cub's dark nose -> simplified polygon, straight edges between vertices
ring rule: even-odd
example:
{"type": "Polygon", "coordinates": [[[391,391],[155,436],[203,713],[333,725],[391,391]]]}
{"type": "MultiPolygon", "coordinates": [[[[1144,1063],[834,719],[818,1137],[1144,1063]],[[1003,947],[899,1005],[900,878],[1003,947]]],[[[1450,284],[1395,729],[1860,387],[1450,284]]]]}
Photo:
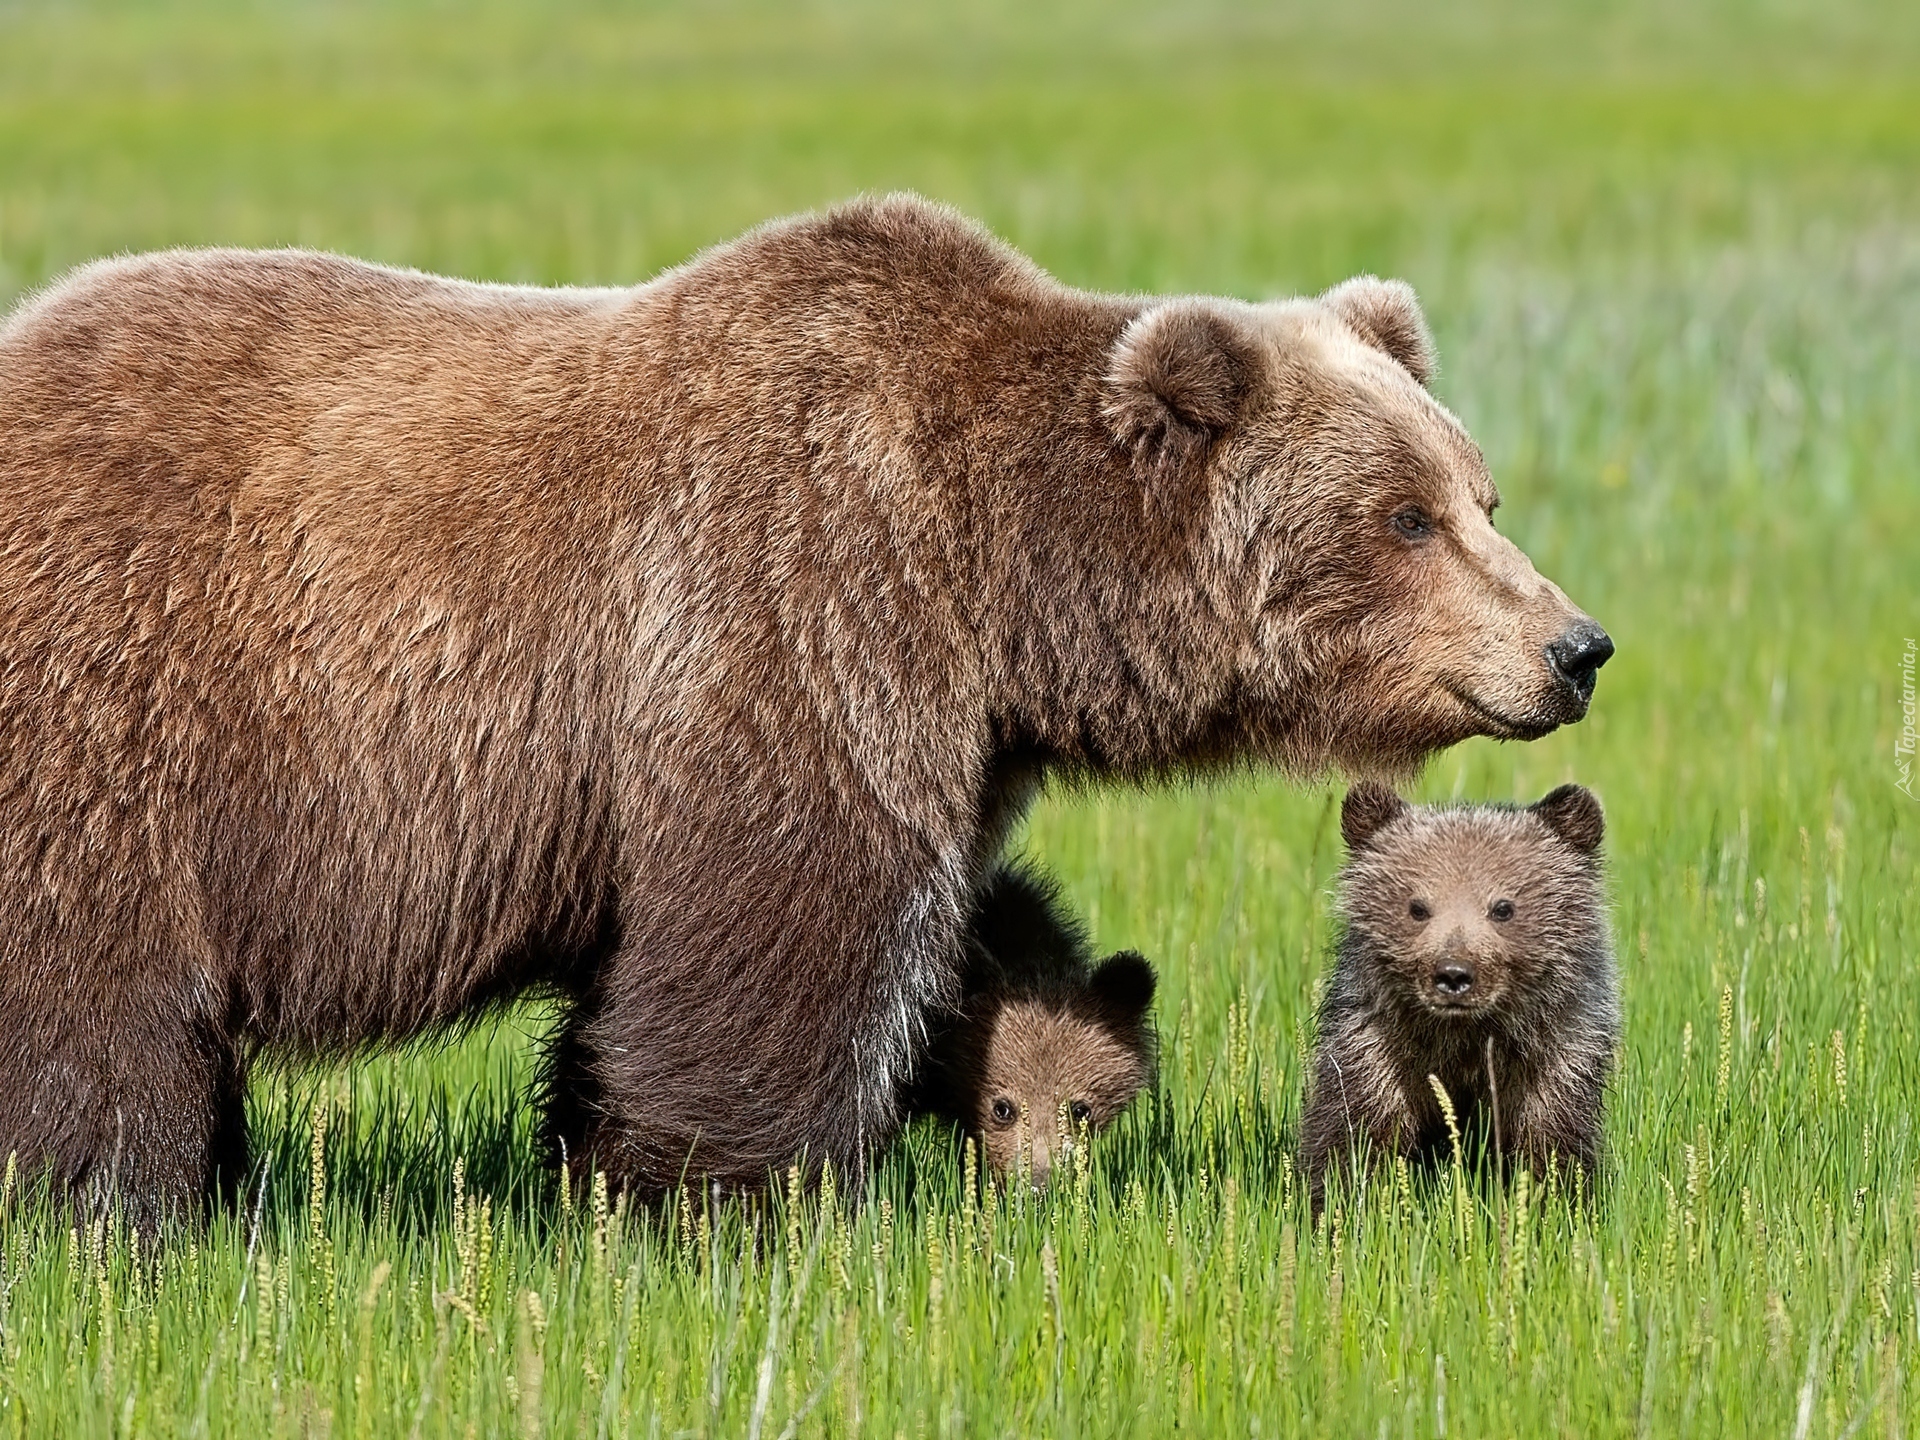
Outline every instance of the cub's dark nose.
{"type": "Polygon", "coordinates": [[[1473,972],[1471,968],[1451,963],[1436,970],[1434,976],[1435,987],[1442,996],[1458,997],[1467,993],[1473,985],[1473,972]]]}
{"type": "Polygon", "coordinates": [[[1584,704],[1591,696],[1595,686],[1598,670],[1614,653],[1614,645],[1607,633],[1595,621],[1583,620],[1546,647],[1546,656],[1555,672],[1584,704]]]}

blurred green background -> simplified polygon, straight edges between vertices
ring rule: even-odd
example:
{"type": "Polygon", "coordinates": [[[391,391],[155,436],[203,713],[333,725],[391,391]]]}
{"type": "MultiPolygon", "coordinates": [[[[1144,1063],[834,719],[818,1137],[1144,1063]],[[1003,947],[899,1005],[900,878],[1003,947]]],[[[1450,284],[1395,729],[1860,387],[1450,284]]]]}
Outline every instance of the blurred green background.
{"type": "Polygon", "coordinates": [[[756,1218],[689,1205],[625,1227],[565,1208],[530,1139],[530,1013],[455,1046],[271,1076],[258,1089],[262,1208],[160,1258],[37,1211],[0,1214],[0,1433],[1103,1433],[1462,1434],[1911,1434],[1920,1341],[1918,804],[1896,789],[1902,646],[1920,627],[1920,7],[1909,3],[981,5],[941,10],[882,5],[0,4],[0,305],[96,255],[180,244],[309,245],[481,279],[630,284],[766,219],[868,190],[909,187],[959,206],[1078,286],[1263,296],[1314,291],[1362,269],[1406,277],[1421,291],[1441,347],[1439,392],[1483,443],[1505,496],[1500,522],[1620,643],[1588,721],[1529,747],[1470,742],[1433,763],[1422,794],[1525,799],[1572,777],[1604,796],[1628,1021],[1602,1208],[1581,1213],[1472,1183],[1361,1197],[1316,1231],[1287,1170],[1338,849],[1329,821],[1338,787],[1260,779],[1149,794],[1051,796],[1021,842],[1058,871],[1104,947],[1137,945],[1161,965],[1164,1087],[1111,1135],[1087,1184],[1037,1206],[967,1190],[949,1137],[917,1129],[862,1196],[756,1218]],[[313,1103],[331,1127],[314,1166],[313,1103]]]}
{"type": "Polygon", "coordinates": [[[32,284],[100,251],[185,243],[308,244],[469,275],[544,282],[636,280],[763,219],[868,189],[911,186],[967,209],[1072,281],[1114,287],[1203,288],[1257,294],[1321,286],[1367,266],[1424,278],[1465,253],[1570,263],[1626,246],[1665,256],[1707,242],[1799,237],[1809,224],[1884,217],[1910,200],[1920,19],[1903,4],[1352,4],[1336,6],[1009,4],[929,8],[870,3],[551,6],[322,3],[92,6],[13,2],[0,20],[0,288],[32,284]]]}

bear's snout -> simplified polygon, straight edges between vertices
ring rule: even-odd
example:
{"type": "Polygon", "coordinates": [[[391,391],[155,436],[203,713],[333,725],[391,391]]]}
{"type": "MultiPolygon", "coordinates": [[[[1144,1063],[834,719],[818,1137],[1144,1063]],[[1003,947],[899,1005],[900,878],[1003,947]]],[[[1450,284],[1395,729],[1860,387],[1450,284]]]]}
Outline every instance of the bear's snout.
{"type": "Polygon", "coordinates": [[[1430,1009],[1443,1012],[1476,1012],[1493,1002],[1499,989],[1497,972],[1483,978],[1480,964],[1493,960],[1495,952],[1488,947],[1492,939],[1474,921],[1453,924],[1443,943],[1426,958],[1423,1000],[1430,1009]]]}
{"type": "Polygon", "coordinates": [[[1046,1141],[1036,1134],[1033,1139],[1027,1155],[1029,1184],[1034,1191],[1044,1191],[1049,1183],[1053,1158],[1050,1147],[1046,1141]]]}
{"type": "Polygon", "coordinates": [[[1597,671],[1614,653],[1614,645],[1606,631],[1592,619],[1584,617],[1546,647],[1546,655],[1550,668],[1578,703],[1578,713],[1583,714],[1592,696],[1597,680],[1597,671]]]}

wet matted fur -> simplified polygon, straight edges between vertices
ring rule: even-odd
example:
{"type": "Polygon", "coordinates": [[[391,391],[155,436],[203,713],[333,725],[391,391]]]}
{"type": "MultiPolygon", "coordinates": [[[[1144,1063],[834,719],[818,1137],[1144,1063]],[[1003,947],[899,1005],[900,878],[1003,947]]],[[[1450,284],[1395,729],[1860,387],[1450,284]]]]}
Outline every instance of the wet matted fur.
{"type": "Polygon", "coordinates": [[[1123,782],[1230,763],[1399,770],[1468,735],[1535,736],[1584,713],[1596,660],[1568,668],[1555,645],[1597,631],[1488,521],[1496,495],[1475,444],[1423,387],[1432,354],[1411,292],[1370,278],[1283,304],[1109,296],[1068,289],[950,210],[891,197],[767,226],[633,290],[544,290],[471,284],[306,252],[180,251],[96,263],[19,308],[0,331],[0,1150],[158,1213],[232,1186],[247,1164],[240,1102],[249,1059],[264,1047],[323,1053],[435,1031],[537,985],[572,1002],[552,1063],[557,1134],[624,1185],[670,1186],[686,1171],[751,1185],[797,1158],[855,1169],[890,1134],[929,1006],[952,1001],[963,921],[1011,826],[1049,773],[1123,782]]]}

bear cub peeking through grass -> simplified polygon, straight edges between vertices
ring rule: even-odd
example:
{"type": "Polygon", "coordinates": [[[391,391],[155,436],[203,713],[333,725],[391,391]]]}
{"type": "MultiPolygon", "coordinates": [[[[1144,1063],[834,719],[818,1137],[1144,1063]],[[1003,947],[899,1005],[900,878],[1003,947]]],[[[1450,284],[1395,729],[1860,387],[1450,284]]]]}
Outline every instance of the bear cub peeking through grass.
{"type": "Polygon", "coordinates": [[[1302,1160],[1317,1211],[1323,1202],[1326,1173],[1363,1149],[1377,1162],[1391,1156],[1436,1162],[1451,1153],[1447,1123],[1432,1080],[1445,1087],[1461,1131],[1543,1175],[1556,1163],[1573,1163],[1591,1178],[1601,1143],[1604,1098],[1619,1029],[1619,1005],[1601,875],[1602,808],[1590,790],[1564,785],[1531,806],[1413,807],[1385,787],[1363,783],[1345,798],[1340,825],[1350,854],[1338,887],[1344,931],[1320,1014],[1310,1097],[1302,1125],[1302,1160]]]}
{"type": "Polygon", "coordinates": [[[1054,884],[1031,868],[1008,863],[993,873],[972,912],[960,1006],[934,1020],[928,1053],[905,1106],[910,1114],[943,1114],[973,1138],[993,1172],[1004,1180],[1026,1169],[1033,1186],[1045,1186],[1052,1166],[1079,1133],[1104,1129],[1154,1078],[1156,1045],[1149,1008],[1155,988],[1154,970],[1138,953],[1124,950],[1093,964],[1085,931],[1062,910],[1054,884]]]}

